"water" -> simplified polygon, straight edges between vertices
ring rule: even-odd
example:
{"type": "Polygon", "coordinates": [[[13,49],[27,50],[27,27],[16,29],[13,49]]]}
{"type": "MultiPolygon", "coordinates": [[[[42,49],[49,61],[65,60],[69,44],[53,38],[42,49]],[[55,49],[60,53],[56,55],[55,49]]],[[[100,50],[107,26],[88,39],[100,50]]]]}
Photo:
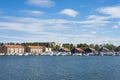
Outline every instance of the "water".
{"type": "Polygon", "coordinates": [[[20,56],[1,56],[0,59],[0,80],[116,80],[120,79],[120,57],[118,56],[107,56],[103,57],[97,56],[84,57],[74,56],[20,56]]]}

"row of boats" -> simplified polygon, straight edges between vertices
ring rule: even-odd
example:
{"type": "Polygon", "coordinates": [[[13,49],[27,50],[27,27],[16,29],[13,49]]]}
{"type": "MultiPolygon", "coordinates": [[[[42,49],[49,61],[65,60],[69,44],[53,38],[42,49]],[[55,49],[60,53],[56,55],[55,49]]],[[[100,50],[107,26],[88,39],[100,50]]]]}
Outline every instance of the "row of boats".
{"type": "Polygon", "coordinates": [[[35,54],[27,53],[21,53],[17,54],[19,53],[13,53],[8,55],[19,56],[30,56],[28,55],[37,56],[39,55],[44,56],[120,56],[120,52],[107,52],[93,53],[94,52],[90,53],[84,53],[86,54],[81,53],[77,53],[65,52],[46,52],[42,53],[33,53],[35,54]]]}

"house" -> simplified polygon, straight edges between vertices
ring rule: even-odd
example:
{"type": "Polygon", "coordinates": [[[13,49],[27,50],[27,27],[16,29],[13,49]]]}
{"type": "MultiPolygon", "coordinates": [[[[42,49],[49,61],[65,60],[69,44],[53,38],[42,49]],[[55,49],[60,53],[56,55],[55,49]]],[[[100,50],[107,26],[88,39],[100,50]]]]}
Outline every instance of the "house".
{"type": "Polygon", "coordinates": [[[25,51],[24,46],[18,45],[8,45],[6,44],[2,46],[2,53],[6,53],[4,54],[7,55],[18,54],[16,55],[23,54],[25,51]]]}
{"type": "Polygon", "coordinates": [[[85,51],[85,53],[95,53],[95,49],[93,48],[86,48],[85,51]]]}
{"type": "Polygon", "coordinates": [[[109,48],[101,47],[98,52],[98,54],[102,56],[106,56],[113,55],[113,53],[109,51],[111,50],[107,49],[109,48]]]}
{"type": "Polygon", "coordinates": [[[120,52],[120,46],[118,46],[115,50],[116,52],[120,52]]]}
{"type": "Polygon", "coordinates": [[[52,52],[52,48],[44,47],[44,52],[52,52]]]}
{"type": "Polygon", "coordinates": [[[81,48],[75,48],[71,50],[71,53],[84,53],[84,50],[81,48]]]}
{"type": "Polygon", "coordinates": [[[107,52],[111,51],[107,48],[103,47],[98,50],[101,52],[107,52]]]}
{"type": "Polygon", "coordinates": [[[115,48],[115,54],[116,56],[120,56],[120,46],[119,46],[115,48]]]}
{"type": "Polygon", "coordinates": [[[31,53],[33,55],[38,54],[36,53],[41,54],[43,51],[44,47],[40,46],[27,46],[26,48],[26,52],[31,53]]]}
{"type": "Polygon", "coordinates": [[[71,51],[67,48],[64,48],[60,49],[60,52],[69,52],[71,51]]]}

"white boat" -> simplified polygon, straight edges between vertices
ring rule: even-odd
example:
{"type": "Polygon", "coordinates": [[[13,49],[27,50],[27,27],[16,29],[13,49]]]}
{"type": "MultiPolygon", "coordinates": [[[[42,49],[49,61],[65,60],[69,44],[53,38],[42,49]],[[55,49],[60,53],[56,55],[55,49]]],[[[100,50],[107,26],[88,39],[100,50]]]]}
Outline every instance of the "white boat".
{"type": "Polygon", "coordinates": [[[30,53],[25,53],[24,56],[26,56],[30,55],[30,53]]]}
{"type": "Polygon", "coordinates": [[[22,56],[23,54],[24,53],[19,53],[18,56],[22,56]]]}

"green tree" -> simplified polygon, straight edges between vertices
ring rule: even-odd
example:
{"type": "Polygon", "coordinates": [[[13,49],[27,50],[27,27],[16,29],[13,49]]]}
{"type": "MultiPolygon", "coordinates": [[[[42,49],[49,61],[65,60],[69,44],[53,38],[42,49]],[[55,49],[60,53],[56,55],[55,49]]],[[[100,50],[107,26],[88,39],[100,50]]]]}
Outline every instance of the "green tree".
{"type": "Polygon", "coordinates": [[[100,47],[98,47],[100,46],[96,44],[95,46],[95,50],[98,51],[100,47]]]}

